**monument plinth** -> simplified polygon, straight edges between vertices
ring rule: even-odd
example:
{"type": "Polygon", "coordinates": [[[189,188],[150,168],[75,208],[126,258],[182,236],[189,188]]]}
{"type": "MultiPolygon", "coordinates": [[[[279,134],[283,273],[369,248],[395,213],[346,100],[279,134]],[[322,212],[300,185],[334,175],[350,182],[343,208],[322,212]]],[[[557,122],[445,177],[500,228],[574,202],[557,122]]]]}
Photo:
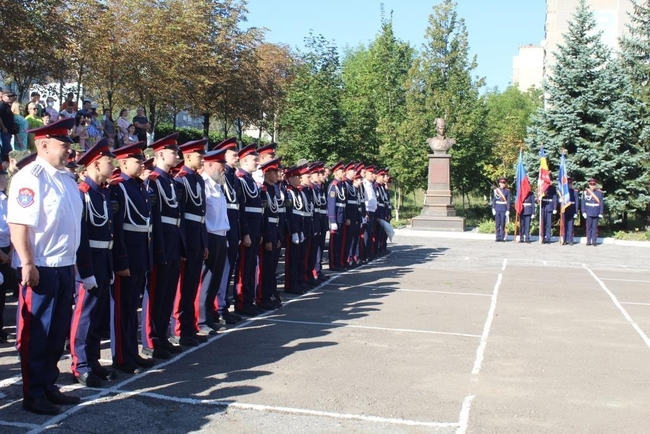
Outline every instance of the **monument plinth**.
{"type": "Polygon", "coordinates": [[[452,231],[464,231],[464,218],[456,216],[455,209],[452,204],[452,196],[450,182],[450,164],[451,156],[446,152],[456,143],[454,139],[446,138],[444,134],[445,126],[444,120],[439,118],[436,122],[437,137],[426,139],[434,153],[429,155],[428,184],[422,211],[420,215],[412,219],[412,228],[417,229],[452,231]]]}

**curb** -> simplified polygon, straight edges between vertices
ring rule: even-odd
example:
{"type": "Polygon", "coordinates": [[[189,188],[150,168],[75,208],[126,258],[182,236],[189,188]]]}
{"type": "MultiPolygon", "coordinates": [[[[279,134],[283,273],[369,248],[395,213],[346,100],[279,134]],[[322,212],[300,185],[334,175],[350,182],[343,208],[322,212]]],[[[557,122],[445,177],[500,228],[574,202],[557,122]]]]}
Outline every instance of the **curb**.
{"type": "MultiPolygon", "coordinates": [[[[396,229],[394,234],[408,237],[441,238],[476,240],[494,241],[494,234],[481,234],[473,232],[454,232],[438,231],[418,230],[408,229],[396,229]]],[[[625,240],[620,240],[609,237],[607,238],[598,238],[598,243],[609,245],[618,245],[622,246],[650,248],[650,242],[625,240]]],[[[586,244],[586,237],[574,237],[574,242],[580,244],[586,244]]],[[[514,241],[514,235],[509,235],[505,238],[509,241],[514,241]]],[[[552,242],[559,242],[559,237],[555,236],[551,237],[552,242]]],[[[531,241],[539,241],[539,236],[531,236],[531,241]]]]}

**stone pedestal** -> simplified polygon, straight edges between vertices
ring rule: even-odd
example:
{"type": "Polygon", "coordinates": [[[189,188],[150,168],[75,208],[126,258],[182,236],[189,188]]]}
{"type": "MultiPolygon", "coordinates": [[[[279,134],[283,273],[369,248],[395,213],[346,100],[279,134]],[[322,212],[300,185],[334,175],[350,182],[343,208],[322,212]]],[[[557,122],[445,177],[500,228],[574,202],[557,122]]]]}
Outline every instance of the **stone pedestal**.
{"type": "Polygon", "coordinates": [[[415,229],[422,229],[448,231],[464,231],[464,218],[456,216],[454,208],[452,204],[452,195],[450,185],[450,162],[451,156],[445,153],[435,153],[429,155],[428,187],[426,193],[424,204],[421,215],[412,219],[412,227],[415,229]]]}

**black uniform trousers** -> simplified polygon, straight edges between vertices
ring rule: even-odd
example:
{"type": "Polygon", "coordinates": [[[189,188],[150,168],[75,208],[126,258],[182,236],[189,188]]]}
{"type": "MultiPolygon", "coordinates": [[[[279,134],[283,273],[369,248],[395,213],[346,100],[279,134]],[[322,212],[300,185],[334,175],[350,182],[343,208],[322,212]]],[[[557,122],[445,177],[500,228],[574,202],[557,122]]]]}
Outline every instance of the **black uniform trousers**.
{"type": "MultiPolygon", "coordinates": [[[[344,226],[342,225],[335,231],[330,231],[329,254],[329,265],[330,269],[340,267],[342,266],[341,254],[343,242],[343,236],[344,226]]],[[[290,237],[288,241],[290,242],[290,237]]]]}
{"type": "Polygon", "coordinates": [[[315,278],[314,273],[315,266],[317,258],[318,246],[317,239],[318,235],[313,235],[315,236],[306,237],[304,242],[305,246],[305,254],[303,262],[304,263],[304,267],[302,271],[302,277],[303,281],[307,281],[315,278]]]}
{"type": "Polygon", "coordinates": [[[72,372],[76,375],[81,375],[100,367],[101,337],[106,318],[109,312],[110,281],[98,282],[98,286],[87,291],[78,283],[75,299],[75,306],[73,311],[70,338],[70,350],[72,358],[72,372]]]}
{"type": "Polygon", "coordinates": [[[236,279],[236,290],[237,294],[236,305],[237,310],[241,310],[245,307],[254,306],[255,301],[256,273],[258,250],[260,241],[260,237],[256,237],[250,236],[251,244],[248,248],[242,243],[240,244],[239,255],[236,279]]]}
{"type": "Polygon", "coordinates": [[[190,250],[185,252],[186,258],[181,264],[181,270],[179,283],[174,306],[172,329],[175,336],[187,337],[191,337],[195,335],[197,331],[195,322],[196,318],[195,306],[196,296],[200,283],[204,252],[203,250],[190,250]]]}
{"type": "Polygon", "coordinates": [[[163,264],[155,264],[150,275],[149,284],[143,302],[143,313],[142,342],[144,348],[153,349],[158,347],[168,339],[167,332],[169,328],[171,317],[174,307],[174,303],[178,286],[180,269],[180,260],[175,259],[163,264]]]}
{"type": "Polygon", "coordinates": [[[302,293],[301,276],[301,269],[300,265],[304,256],[301,256],[301,252],[304,252],[304,243],[294,244],[291,239],[291,235],[287,234],[285,244],[285,274],[284,291],[290,293],[302,293]]]}
{"type": "Polygon", "coordinates": [[[370,259],[374,257],[374,245],[375,217],[376,219],[375,212],[368,212],[368,220],[364,228],[363,238],[364,246],[364,251],[365,259],[370,259]]]}
{"type": "Polygon", "coordinates": [[[234,286],[229,285],[232,280],[233,281],[236,268],[238,261],[240,249],[240,245],[239,228],[231,229],[226,233],[227,243],[227,250],[228,270],[226,282],[226,306],[218,306],[219,310],[226,309],[231,305],[234,304],[234,286]]]}
{"type": "Polygon", "coordinates": [[[140,296],[144,289],[146,275],[146,271],[134,272],[132,270],[129,277],[123,277],[117,276],[111,290],[111,345],[113,362],[117,364],[135,364],[136,356],[138,356],[138,342],[137,338],[138,322],[138,317],[137,312],[140,302],[140,296]]]}
{"type": "Polygon", "coordinates": [[[272,297],[276,295],[277,291],[277,286],[276,271],[279,258],[279,248],[277,247],[277,243],[273,243],[272,249],[269,251],[266,250],[263,242],[259,247],[259,264],[258,281],[256,299],[258,305],[266,302],[270,302],[272,297]]]}
{"type": "MultiPolygon", "coordinates": [[[[0,263],[0,271],[4,278],[4,282],[0,286],[0,330],[2,330],[4,326],[4,310],[6,302],[6,294],[7,290],[11,289],[12,293],[15,293],[17,288],[16,274],[16,270],[11,267],[11,260],[7,263],[0,263]]],[[[11,246],[10,246],[0,248],[4,253],[9,254],[11,250],[11,246]]]]}
{"type": "MultiPolygon", "coordinates": [[[[72,308],[71,309],[75,282],[73,265],[62,267],[37,267],[40,276],[38,286],[32,287],[20,286],[17,332],[17,348],[19,352],[23,382],[23,397],[28,398],[37,398],[57,389],[55,384],[59,374],[57,365],[63,353],[65,340],[69,333],[72,308]]],[[[22,268],[17,268],[17,275],[22,277],[22,268]]]]}
{"type": "Polygon", "coordinates": [[[197,322],[199,329],[203,326],[214,324],[213,317],[215,311],[217,307],[215,303],[225,269],[227,257],[227,237],[210,233],[208,233],[208,258],[204,261],[201,272],[200,288],[197,294],[197,308],[196,312],[197,322]]]}

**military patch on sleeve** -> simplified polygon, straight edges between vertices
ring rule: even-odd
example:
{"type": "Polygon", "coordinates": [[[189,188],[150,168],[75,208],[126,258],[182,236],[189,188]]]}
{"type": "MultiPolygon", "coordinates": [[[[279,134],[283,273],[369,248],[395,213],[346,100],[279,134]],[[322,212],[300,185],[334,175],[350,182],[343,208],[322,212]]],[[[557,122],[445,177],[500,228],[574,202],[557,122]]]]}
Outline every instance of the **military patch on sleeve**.
{"type": "Polygon", "coordinates": [[[336,198],[336,194],[333,190],[331,191],[330,192],[330,197],[334,198],[335,196],[336,198]]]}
{"type": "Polygon", "coordinates": [[[20,206],[24,208],[31,206],[34,202],[35,194],[33,190],[29,188],[21,188],[18,193],[17,200],[20,206]]]}

